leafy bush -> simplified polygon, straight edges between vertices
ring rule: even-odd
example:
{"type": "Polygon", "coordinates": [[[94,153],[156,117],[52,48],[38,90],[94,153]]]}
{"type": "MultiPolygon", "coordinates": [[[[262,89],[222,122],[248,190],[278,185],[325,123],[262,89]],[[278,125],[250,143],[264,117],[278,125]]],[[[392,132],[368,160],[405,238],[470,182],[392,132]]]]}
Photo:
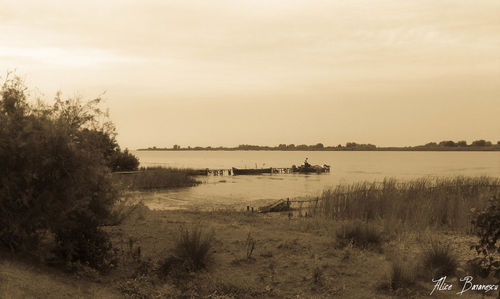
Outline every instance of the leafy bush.
{"type": "Polygon", "coordinates": [[[479,243],[476,245],[471,248],[475,249],[479,256],[479,266],[483,268],[487,272],[493,274],[496,278],[500,278],[500,198],[494,197],[489,202],[489,207],[477,214],[474,221],[476,231],[479,237],[479,243]]]}
{"type": "Polygon", "coordinates": [[[114,152],[112,156],[111,155],[109,164],[112,171],[132,171],[137,170],[139,165],[139,161],[136,156],[132,154],[126,149],[122,152],[118,147],[114,152]]]}
{"type": "Polygon", "coordinates": [[[28,101],[27,90],[22,81],[16,77],[8,76],[1,88],[0,95],[0,245],[15,251],[37,250],[41,238],[48,232],[55,234],[58,256],[67,261],[78,262],[98,268],[104,266],[110,246],[107,236],[98,228],[109,215],[110,210],[117,197],[117,191],[113,188],[108,163],[109,148],[108,141],[114,141],[114,127],[99,108],[99,98],[84,104],[77,99],[63,100],[58,93],[54,104],[50,106],[40,102],[33,104],[28,101]]]}
{"type": "Polygon", "coordinates": [[[56,235],[56,242],[57,246],[55,252],[58,257],[65,260],[69,264],[77,262],[78,263],[82,262],[91,267],[103,271],[107,271],[116,263],[112,254],[112,245],[106,232],[99,229],[97,223],[94,223],[84,215],[74,215],[76,222],[66,222],[65,225],[57,226],[54,228],[56,235]]]}

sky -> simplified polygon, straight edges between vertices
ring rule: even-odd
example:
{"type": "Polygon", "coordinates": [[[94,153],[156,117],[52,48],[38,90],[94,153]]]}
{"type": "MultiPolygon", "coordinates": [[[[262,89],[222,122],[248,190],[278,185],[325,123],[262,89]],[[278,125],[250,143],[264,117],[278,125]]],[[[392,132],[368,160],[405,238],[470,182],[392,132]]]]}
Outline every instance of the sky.
{"type": "Polygon", "coordinates": [[[50,102],[58,90],[65,96],[91,99],[102,95],[117,129],[120,146],[132,149],[154,146],[236,146],[240,144],[276,145],[281,143],[338,145],[348,142],[371,143],[380,146],[420,145],[431,141],[488,139],[496,143],[500,138],[500,0],[365,0],[314,1],[310,0],[146,1],[20,1],[2,0],[0,14],[0,77],[12,70],[23,77],[30,88],[50,102]]]}

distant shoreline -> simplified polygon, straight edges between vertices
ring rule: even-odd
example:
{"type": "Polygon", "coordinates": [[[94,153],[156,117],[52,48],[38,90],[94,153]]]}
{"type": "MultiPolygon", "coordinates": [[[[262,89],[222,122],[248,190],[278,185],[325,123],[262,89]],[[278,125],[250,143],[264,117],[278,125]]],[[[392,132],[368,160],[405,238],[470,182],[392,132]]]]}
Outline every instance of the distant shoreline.
{"type": "Polygon", "coordinates": [[[143,149],[137,149],[137,151],[500,151],[500,140],[495,144],[489,141],[483,139],[474,141],[470,144],[463,140],[456,142],[450,140],[442,141],[438,143],[434,142],[430,142],[424,145],[397,147],[378,147],[373,144],[362,144],[354,142],[348,142],[344,145],[330,146],[325,146],[321,143],[311,145],[301,144],[297,145],[293,144],[280,144],[276,146],[264,146],[245,144],[241,144],[236,147],[210,147],[212,146],[202,147],[198,146],[194,147],[189,146],[183,147],[174,144],[172,148],[160,148],[155,146],[143,149]]]}
{"type": "Polygon", "coordinates": [[[224,148],[190,148],[192,149],[184,148],[177,149],[167,148],[155,148],[137,149],[137,151],[285,151],[291,151],[289,152],[298,151],[406,151],[404,152],[413,151],[422,151],[445,152],[464,152],[468,151],[473,152],[479,152],[477,151],[485,152],[500,151],[500,146],[496,145],[495,146],[481,147],[470,147],[462,148],[458,147],[450,148],[442,148],[410,147],[406,148],[404,147],[400,148],[396,147],[384,148],[367,149],[357,148],[340,148],[342,149],[335,148],[313,149],[295,149],[291,150],[287,149],[278,149],[270,148],[252,149],[224,148]]]}

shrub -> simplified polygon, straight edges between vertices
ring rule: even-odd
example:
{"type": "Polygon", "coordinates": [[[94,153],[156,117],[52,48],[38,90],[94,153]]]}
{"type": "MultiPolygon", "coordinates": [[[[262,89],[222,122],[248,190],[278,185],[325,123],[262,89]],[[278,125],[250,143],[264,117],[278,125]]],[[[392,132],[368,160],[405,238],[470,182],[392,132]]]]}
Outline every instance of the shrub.
{"type": "Polygon", "coordinates": [[[344,247],[350,244],[356,247],[363,249],[377,249],[381,247],[382,241],[382,233],[373,225],[360,222],[356,221],[351,223],[343,224],[336,232],[336,236],[339,247],[344,247]]]}
{"type": "Polygon", "coordinates": [[[488,208],[478,213],[475,218],[474,222],[477,234],[479,237],[478,245],[472,246],[476,251],[479,256],[478,264],[487,272],[500,279],[500,197],[493,197],[489,202],[488,208]]]}
{"type": "Polygon", "coordinates": [[[117,193],[112,184],[107,163],[108,149],[98,136],[106,136],[110,140],[114,140],[114,126],[106,121],[106,116],[99,108],[99,98],[84,104],[77,99],[62,100],[60,94],[56,95],[54,106],[49,106],[42,103],[32,104],[27,99],[27,90],[20,79],[9,75],[0,90],[0,244],[14,251],[29,251],[38,249],[39,241],[47,232],[55,233],[58,256],[67,261],[78,262],[100,268],[110,247],[107,237],[98,227],[109,215],[110,210],[117,197],[117,193]]]}
{"type": "Polygon", "coordinates": [[[110,158],[109,164],[112,171],[133,171],[137,170],[139,165],[139,161],[136,156],[132,154],[126,148],[123,152],[117,147],[110,158]]]}
{"type": "Polygon", "coordinates": [[[80,216],[75,219],[76,221],[72,223],[68,222],[63,226],[58,226],[54,229],[56,233],[56,242],[57,246],[55,250],[56,256],[70,264],[75,262],[83,264],[102,271],[107,271],[116,264],[111,250],[112,246],[107,233],[103,231],[94,223],[84,216],[80,216]]]}
{"type": "Polygon", "coordinates": [[[431,275],[433,279],[438,279],[444,276],[451,276],[455,275],[458,266],[458,262],[456,256],[453,252],[453,250],[449,243],[442,242],[437,240],[431,239],[429,243],[423,252],[421,257],[424,270],[428,271],[431,275]]]}

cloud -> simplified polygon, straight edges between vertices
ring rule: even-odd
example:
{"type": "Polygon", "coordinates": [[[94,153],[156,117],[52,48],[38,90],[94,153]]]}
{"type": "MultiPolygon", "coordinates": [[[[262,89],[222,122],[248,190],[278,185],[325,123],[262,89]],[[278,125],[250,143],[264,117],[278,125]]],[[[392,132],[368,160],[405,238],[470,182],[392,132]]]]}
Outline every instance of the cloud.
{"type": "MultiPolygon", "coordinates": [[[[386,97],[395,97],[398,101],[411,103],[422,100],[416,95],[425,95],[427,103],[436,102],[450,104],[448,99],[460,92],[460,96],[487,101],[500,95],[500,20],[498,16],[500,2],[493,0],[468,1],[464,0],[298,1],[228,1],[123,1],[119,0],[74,2],[70,1],[8,1],[3,2],[0,14],[0,68],[14,68],[29,75],[39,88],[87,91],[94,95],[106,90],[115,98],[148,108],[154,102],[171,102],[185,100],[192,102],[243,102],[249,99],[261,103],[279,103],[268,107],[271,111],[280,112],[281,102],[311,99],[323,101],[326,112],[341,101],[370,101],[380,104],[381,111],[392,111],[386,97]]],[[[129,112],[117,108],[116,121],[121,124],[129,121],[129,112]]],[[[309,130],[314,130],[314,119],[312,115],[305,123],[311,123],[309,130]]],[[[376,117],[367,115],[366,122],[377,122],[376,117]]]]}

